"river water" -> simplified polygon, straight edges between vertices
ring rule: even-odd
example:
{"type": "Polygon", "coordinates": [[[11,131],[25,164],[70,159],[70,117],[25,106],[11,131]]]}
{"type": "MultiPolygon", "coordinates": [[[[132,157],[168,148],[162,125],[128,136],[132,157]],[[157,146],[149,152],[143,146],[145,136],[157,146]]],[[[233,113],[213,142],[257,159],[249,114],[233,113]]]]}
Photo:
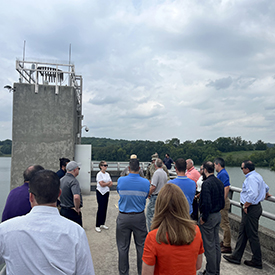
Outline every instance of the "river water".
{"type": "MultiPolygon", "coordinates": [[[[7,196],[9,192],[10,186],[10,181],[11,157],[0,157],[0,215],[1,215],[4,207],[7,196]]],[[[227,167],[226,169],[230,177],[230,181],[231,185],[237,187],[241,188],[245,177],[240,167],[227,167]]],[[[265,168],[256,168],[256,171],[261,174],[267,184],[270,188],[270,194],[275,195],[275,172],[265,168]]],[[[264,217],[261,217],[260,224],[270,229],[274,230],[275,222],[264,217]]],[[[275,204],[267,201],[264,201],[262,204],[264,210],[270,212],[274,214],[275,204]]],[[[241,209],[233,206],[232,211],[234,214],[241,215],[241,209]]],[[[234,192],[233,200],[239,201],[239,193],[234,192]]],[[[23,183],[23,170],[22,172],[22,185],[23,183]]],[[[198,169],[200,167],[195,167],[198,169]]]]}

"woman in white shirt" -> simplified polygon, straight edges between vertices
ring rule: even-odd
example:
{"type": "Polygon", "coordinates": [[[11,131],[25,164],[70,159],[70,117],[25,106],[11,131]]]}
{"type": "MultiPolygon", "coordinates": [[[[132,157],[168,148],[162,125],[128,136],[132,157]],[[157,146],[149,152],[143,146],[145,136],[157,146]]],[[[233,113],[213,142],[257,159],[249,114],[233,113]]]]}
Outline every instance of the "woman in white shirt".
{"type": "Polygon", "coordinates": [[[96,193],[98,205],[98,209],[96,219],[96,226],[95,228],[96,232],[100,233],[102,228],[103,229],[107,230],[108,228],[105,224],[108,204],[110,187],[113,185],[111,178],[108,172],[106,172],[108,165],[106,161],[102,161],[99,163],[99,167],[101,171],[97,173],[96,179],[97,183],[96,193]]]}

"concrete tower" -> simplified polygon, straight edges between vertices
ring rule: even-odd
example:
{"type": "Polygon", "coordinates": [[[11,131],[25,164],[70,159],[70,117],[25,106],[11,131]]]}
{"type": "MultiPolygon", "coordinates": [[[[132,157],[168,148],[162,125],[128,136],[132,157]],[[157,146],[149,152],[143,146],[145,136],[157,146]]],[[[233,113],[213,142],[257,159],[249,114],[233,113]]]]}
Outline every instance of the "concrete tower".
{"type": "Polygon", "coordinates": [[[12,148],[11,177],[11,189],[23,184],[23,171],[29,166],[35,164],[41,165],[46,169],[50,169],[54,171],[59,170],[59,158],[66,157],[73,160],[75,153],[75,144],[80,143],[81,137],[82,103],[82,77],[74,74],[74,65],[57,64],[21,61],[16,60],[16,68],[20,75],[19,83],[14,83],[13,104],[12,148]],[[63,84],[66,79],[67,86],[63,84]]]}

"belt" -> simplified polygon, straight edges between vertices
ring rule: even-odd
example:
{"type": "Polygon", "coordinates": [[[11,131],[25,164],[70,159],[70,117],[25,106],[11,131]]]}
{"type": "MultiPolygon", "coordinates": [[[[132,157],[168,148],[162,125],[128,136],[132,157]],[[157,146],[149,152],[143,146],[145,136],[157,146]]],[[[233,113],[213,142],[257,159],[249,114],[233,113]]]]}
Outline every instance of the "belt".
{"type": "MultiPolygon", "coordinates": [[[[256,204],[252,204],[249,206],[256,206],[262,203],[260,202],[256,204]]],[[[241,206],[245,205],[241,203],[240,203],[241,206]]]]}
{"type": "Polygon", "coordinates": [[[145,211],[137,212],[124,212],[118,211],[122,214],[128,214],[132,215],[139,214],[143,213],[145,211]]]}
{"type": "Polygon", "coordinates": [[[158,196],[158,194],[151,194],[151,196],[158,196]]]}

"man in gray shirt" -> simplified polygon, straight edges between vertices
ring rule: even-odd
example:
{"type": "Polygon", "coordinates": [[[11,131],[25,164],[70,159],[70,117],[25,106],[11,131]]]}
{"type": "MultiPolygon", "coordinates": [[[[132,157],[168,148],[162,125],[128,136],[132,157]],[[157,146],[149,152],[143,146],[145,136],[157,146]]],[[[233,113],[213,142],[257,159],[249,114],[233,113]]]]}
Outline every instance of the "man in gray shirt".
{"type": "Polygon", "coordinates": [[[146,221],[148,229],[148,231],[150,231],[151,223],[154,215],[155,205],[157,197],[158,194],[162,187],[166,184],[168,179],[166,173],[163,169],[163,163],[161,159],[157,158],[154,164],[151,165],[155,165],[156,170],[153,175],[152,179],[148,199],[149,197],[149,201],[147,206],[146,217],[146,221]]]}
{"type": "Polygon", "coordinates": [[[75,178],[78,176],[80,168],[78,163],[74,161],[70,161],[66,167],[67,172],[64,177],[61,178],[60,183],[60,187],[62,191],[60,198],[60,205],[61,207],[60,214],[65,217],[77,223],[82,227],[82,217],[81,212],[82,202],[82,198],[80,186],[78,180],[75,178]]]}

